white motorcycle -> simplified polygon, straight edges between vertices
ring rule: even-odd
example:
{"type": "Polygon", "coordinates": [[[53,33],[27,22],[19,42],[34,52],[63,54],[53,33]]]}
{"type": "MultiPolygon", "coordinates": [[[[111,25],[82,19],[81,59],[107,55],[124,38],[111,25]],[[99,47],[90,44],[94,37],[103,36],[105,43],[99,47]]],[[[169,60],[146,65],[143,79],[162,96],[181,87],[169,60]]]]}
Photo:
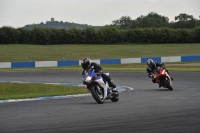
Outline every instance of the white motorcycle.
{"type": "MultiPolygon", "coordinates": [[[[102,104],[104,103],[104,101],[109,99],[114,102],[117,102],[119,99],[119,93],[117,92],[112,92],[112,90],[110,89],[108,84],[105,79],[103,79],[100,73],[95,73],[95,70],[93,69],[88,69],[83,77],[83,84],[87,86],[87,88],[91,93],[93,97],[96,101],[97,103],[102,104]]],[[[109,73],[105,73],[108,75],[109,75],[109,73]]]]}

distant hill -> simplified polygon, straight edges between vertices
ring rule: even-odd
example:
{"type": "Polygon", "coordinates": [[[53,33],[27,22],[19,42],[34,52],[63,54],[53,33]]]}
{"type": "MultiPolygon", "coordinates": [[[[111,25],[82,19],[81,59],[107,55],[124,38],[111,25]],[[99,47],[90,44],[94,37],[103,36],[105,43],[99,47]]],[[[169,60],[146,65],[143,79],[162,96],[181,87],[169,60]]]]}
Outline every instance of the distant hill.
{"type": "Polygon", "coordinates": [[[51,21],[46,21],[46,23],[41,22],[40,24],[30,24],[26,25],[23,27],[22,28],[26,29],[30,29],[30,30],[34,28],[34,27],[47,28],[62,29],[69,29],[73,28],[84,29],[88,27],[92,27],[96,29],[98,29],[102,27],[100,26],[94,26],[85,24],[81,24],[66,22],[61,21],[59,22],[60,21],[55,21],[54,18],[51,18],[51,21]]]}

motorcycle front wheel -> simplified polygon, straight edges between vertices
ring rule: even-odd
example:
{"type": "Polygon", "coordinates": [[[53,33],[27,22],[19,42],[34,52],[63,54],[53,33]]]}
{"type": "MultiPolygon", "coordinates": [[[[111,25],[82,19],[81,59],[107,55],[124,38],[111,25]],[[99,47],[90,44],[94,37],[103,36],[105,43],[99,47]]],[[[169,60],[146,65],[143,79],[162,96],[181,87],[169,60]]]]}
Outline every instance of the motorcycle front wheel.
{"type": "Polygon", "coordinates": [[[97,85],[95,85],[91,87],[90,90],[91,93],[93,97],[97,103],[102,104],[104,103],[104,89],[101,88],[97,85]]]}
{"type": "Polygon", "coordinates": [[[163,83],[166,87],[167,88],[171,91],[173,90],[173,89],[168,80],[165,79],[162,81],[163,83]]]}

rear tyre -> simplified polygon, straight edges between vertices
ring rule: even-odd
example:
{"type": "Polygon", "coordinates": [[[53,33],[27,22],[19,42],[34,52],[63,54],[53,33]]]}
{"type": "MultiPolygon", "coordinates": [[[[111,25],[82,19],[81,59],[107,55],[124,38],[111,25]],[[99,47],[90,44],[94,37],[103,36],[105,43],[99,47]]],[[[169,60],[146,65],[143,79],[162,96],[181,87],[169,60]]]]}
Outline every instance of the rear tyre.
{"type": "Polygon", "coordinates": [[[113,97],[111,99],[112,102],[117,102],[119,99],[119,93],[118,92],[114,92],[112,95],[113,97]]]}

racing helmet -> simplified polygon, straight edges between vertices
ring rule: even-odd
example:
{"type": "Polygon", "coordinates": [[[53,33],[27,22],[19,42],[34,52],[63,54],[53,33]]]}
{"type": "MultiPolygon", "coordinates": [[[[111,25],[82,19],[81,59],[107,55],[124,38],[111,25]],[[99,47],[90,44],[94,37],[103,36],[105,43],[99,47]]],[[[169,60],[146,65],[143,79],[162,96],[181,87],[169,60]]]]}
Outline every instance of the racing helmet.
{"type": "Polygon", "coordinates": [[[81,62],[81,65],[83,69],[87,69],[91,64],[91,61],[89,57],[84,57],[81,62]]]}
{"type": "Polygon", "coordinates": [[[155,68],[155,64],[156,65],[154,61],[152,59],[148,59],[147,62],[147,66],[152,69],[155,68]]]}

